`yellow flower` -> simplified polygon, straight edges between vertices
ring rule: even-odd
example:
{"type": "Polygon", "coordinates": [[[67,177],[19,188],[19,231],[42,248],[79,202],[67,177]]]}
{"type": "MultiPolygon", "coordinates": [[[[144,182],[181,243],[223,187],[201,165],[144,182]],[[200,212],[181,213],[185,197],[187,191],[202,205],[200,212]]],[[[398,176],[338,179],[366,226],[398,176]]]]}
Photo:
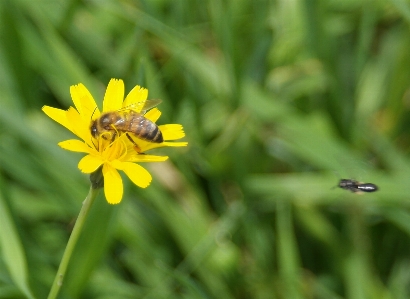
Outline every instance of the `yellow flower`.
{"type": "MultiPolygon", "coordinates": [[[[47,106],[41,109],[52,119],[68,129],[82,140],[73,139],[60,142],[59,146],[67,150],[88,154],[79,161],[78,168],[85,173],[95,173],[101,166],[104,180],[104,191],[107,201],[111,204],[116,204],[121,201],[123,193],[123,184],[118,170],[123,171],[133,183],[140,187],[145,188],[150,184],[152,177],[148,171],[136,162],[155,162],[164,161],[169,157],[143,154],[148,150],[159,147],[170,146],[186,146],[188,142],[168,142],[185,137],[182,125],[176,124],[170,124],[158,126],[163,135],[164,143],[153,143],[133,137],[134,145],[128,138],[126,134],[118,132],[113,141],[110,136],[100,136],[96,138],[92,136],[90,128],[92,121],[98,118],[102,113],[116,111],[133,104],[147,101],[148,90],[136,85],[124,99],[124,84],[122,80],[111,79],[107,87],[103,102],[103,112],[99,110],[91,94],[83,84],[71,86],[70,91],[75,108],[71,107],[67,110],[63,110],[47,106]],[[138,151],[135,150],[137,144],[138,151]]],[[[147,112],[144,117],[155,123],[162,113],[155,108],[147,112]]]]}

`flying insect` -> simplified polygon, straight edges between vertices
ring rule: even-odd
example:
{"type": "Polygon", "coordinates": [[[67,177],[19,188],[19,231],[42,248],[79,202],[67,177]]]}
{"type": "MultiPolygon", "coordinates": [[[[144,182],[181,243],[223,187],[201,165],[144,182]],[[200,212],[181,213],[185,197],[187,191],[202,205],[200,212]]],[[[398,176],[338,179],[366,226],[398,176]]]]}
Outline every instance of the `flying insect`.
{"type": "Polygon", "coordinates": [[[379,189],[375,184],[369,183],[364,183],[351,179],[341,179],[339,182],[338,187],[342,188],[343,189],[348,190],[354,193],[367,192],[367,193],[376,191],[379,189]]]}

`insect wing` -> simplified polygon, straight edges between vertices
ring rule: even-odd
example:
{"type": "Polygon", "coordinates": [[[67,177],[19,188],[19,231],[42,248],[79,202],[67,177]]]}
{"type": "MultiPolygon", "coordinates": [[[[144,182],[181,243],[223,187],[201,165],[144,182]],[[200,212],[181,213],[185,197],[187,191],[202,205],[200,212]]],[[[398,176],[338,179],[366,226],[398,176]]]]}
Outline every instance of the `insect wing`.
{"type": "Polygon", "coordinates": [[[144,113],[148,110],[156,106],[162,102],[162,100],[158,99],[151,99],[153,100],[148,100],[141,102],[137,102],[122,108],[122,109],[119,110],[132,110],[136,112],[139,112],[144,113]]]}
{"type": "Polygon", "coordinates": [[[152,108],[153,108],[158,105],[163,101],[159,99],[152,99],[150,100],[146,100],[144,105],[142,109],[140,110],[142,111],[146,111],[152,108]]]}

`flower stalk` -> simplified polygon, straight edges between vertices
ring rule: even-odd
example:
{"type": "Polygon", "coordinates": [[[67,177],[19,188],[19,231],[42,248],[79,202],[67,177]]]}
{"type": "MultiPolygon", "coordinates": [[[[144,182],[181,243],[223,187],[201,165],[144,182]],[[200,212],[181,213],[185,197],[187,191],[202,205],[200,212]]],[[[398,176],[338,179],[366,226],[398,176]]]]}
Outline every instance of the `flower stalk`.
{"type": "Polygon", "coordinates": [[[61,289],[71,257],[93,202],[99,190],[103,188],[105,197],[109,204],[117,204],[121,202],[123,195],[123,183],[119,171],[123,172],[135,185],[144,188],[148,187],[152,180],[151,174],[139,163],[166,161],[169,157],[146,154],[149,150],[162,147],[182,147],[187,146],[187,142],[175,142],[185,136],[183,125],[177,124],[155,125],[162,112],[151,104],[156,104],[160,101],[147,101],[148,90],[137,85],[124,97],[124,84],[122,80],[112,79],[108,84],[104,98],[101,112],[91,94],[83,84],[71,86],[70,91],[74,106],[66,110],[45,106],[42,109],[46,115],[69,130],[80,139],[68,139],[59,143],[60,147],[69,151],[85,153],[84,157],[79,161],[78,168],[84,173],[90,174],[91,187],[89,193],[84,201],[65,250],[49,294],[48,299],[55,299],[61,289]],[[150,131],[146,128],[150,125],[150,131]],[[151,132],[157,134],[151,136],[151,132]]]}
{"type": "Polygon", "coordinates": [[[92,205],[100,189],[98,188],[96,189],[91,186],[88,194],[84,201],[81,209],[71,234],[65,250],[57,272],[53,283],[47,298],[49,299],[53,299],[57,298],[59,292],[62,286],[65,276],[67,268],[71,258],[71,256],[76,245],[92,205]]]}

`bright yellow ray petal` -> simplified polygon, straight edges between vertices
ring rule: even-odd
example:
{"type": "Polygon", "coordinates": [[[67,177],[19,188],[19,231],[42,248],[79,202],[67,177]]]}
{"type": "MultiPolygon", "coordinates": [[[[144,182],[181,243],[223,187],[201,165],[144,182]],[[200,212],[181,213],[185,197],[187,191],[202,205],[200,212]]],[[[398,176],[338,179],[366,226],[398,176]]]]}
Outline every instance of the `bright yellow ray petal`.
{"type": "Polygon", "coordinates": [[[168,147],[184,147],[188,145],[188,142],[163,142],[162,145],[168,147]]]}
{"type": "Polygon", "coordinates": [[[150,183],[152,180],[152,178],[150,174],[146,169],[141,166],[140,165],[128,162],[121,162],[117,160],[113,165],[114,167],[123,171],[130,179],[134,184],[142,188],[146,188],[150,183]]]}
{"type": "Polygon", "coordinates": [[[166,161],[168,158],[168,156],[164,156],[148,155],[134,154],[136,155],[128,156],[126,160],[126,161],[131,162],[159,162],[166,161]]]}
{"type": "Polygon", "coordinates": [[[126,107],[132,104],[140,102],[145,102],[148,96],[148,90],[144,88],[137,85],[130,91],[126,97],[122,107],[126,107]]]}
{"type": "Polygon", "coordinates": [[[164,125],[160,125],[159,128],[163,135],[164,140],[175,140],[183,138],[185,136],[185,132],[183,130],[183,126],[179,124],[168,124],[164,125]]]}
{"type": "Polygon", "coordinates": [[[188,142],[164,142],[162,143],[166,146],[174,147],[187,146],[188,144],[188,142]]]}
{"type": "Polygon", "coordinates": [[[58,145],[64,149],[76,152],[79,152],[90,153],[92,150],[87,144],[81,141],[74,139],[70,140],[68,140],[58,143],[58,145]]]}
{"type": "Polygon", "coordinates": [[[70,89],[70,93],[75,106],[83,119],[87,120],[91,120],[93,112],[94,113],[99,114],[99,111],[95,101],[92,96],[91,94],[85,86],[81,83],[80,84],[71,86],[70,89]]]}
{"type": "MultiPolygon", "coordinates": [[[[137,145],[139,149],[138,152],[140,149],[143,153],[145,151],[144,148],[148,145],[152,143],[138,138],[132,138],[133,140],[137,145]]],[[[129,153],[135,153],[136,151],[134,147],[134,144],[131,145],[133,146],[129,149],[133,149],[131,150],[133,151],[129,150],[129,153]]]]}
{"type": "Polygon", "coordinates": [[[188,142],[170,142],[154,143],[150,143],[146,142],[143,147],[140,147],[142,153],[152,149],[164,147],[183,147],[188,145],[188,142]]]}
{"type": "Polygon", "coordinates": [[[65,127],[74,133],[72,130],[72,126],[71,125],[67,119],[66,114],[67,111],[56,108],[51,107],[47,106],[43,106],[42,109],[43,112],[49,117],[61,125],[65,127]]]}
{"type": "Polygon", "coordinates": [[[78,168],[84,173],[91,173],[95,171],[103,164],[103,160],[98,156],[92,155],[87,155],[81,159],[78,165],[78,168]]]}
{"type": "Polygon", "coordinates": [[[123,186],[122,179],[120,175],[116,169],[112,167],[108,164],[104,164],[103,168],[104,184],[104,191],[107,202],[111,204],[116,204],[120,202],[122,198],[123,194],[123,186]]]}
{"type": "Polygon", "coordinates": [[[89,126],[89,122],[84,120],[80,115],[74,108],[70,107],[66,113],[66,117],[72,128],[73,133],[75,134],[86,142],[91,145],[91,132],[89,126]]]}
{"type": "Polygon", "coordinates": [[[161,116],[161,112],[158,108],[154,108],[150,110],[143,116],[146,118],[150,120],[155,123],[159,118],[161,116]]]}
{"type": "Polygon", "coordinates": [[[83,122],[83,121],[79,113],[75,108],[71,107],[69,107],[69,108],[66,112],[66,118],[72,129],[75,133],[76,135],[77,133],[78,128],[80,128],[83,122]]]}
{"type": "Polygon", "coordinates": [[[111,79],[107,87],[103,103],[103,112],[114,111],[118,110],[122,108],[122,104],[124,97],[124,84],[122,80],[118,79],[111,79]]]}

